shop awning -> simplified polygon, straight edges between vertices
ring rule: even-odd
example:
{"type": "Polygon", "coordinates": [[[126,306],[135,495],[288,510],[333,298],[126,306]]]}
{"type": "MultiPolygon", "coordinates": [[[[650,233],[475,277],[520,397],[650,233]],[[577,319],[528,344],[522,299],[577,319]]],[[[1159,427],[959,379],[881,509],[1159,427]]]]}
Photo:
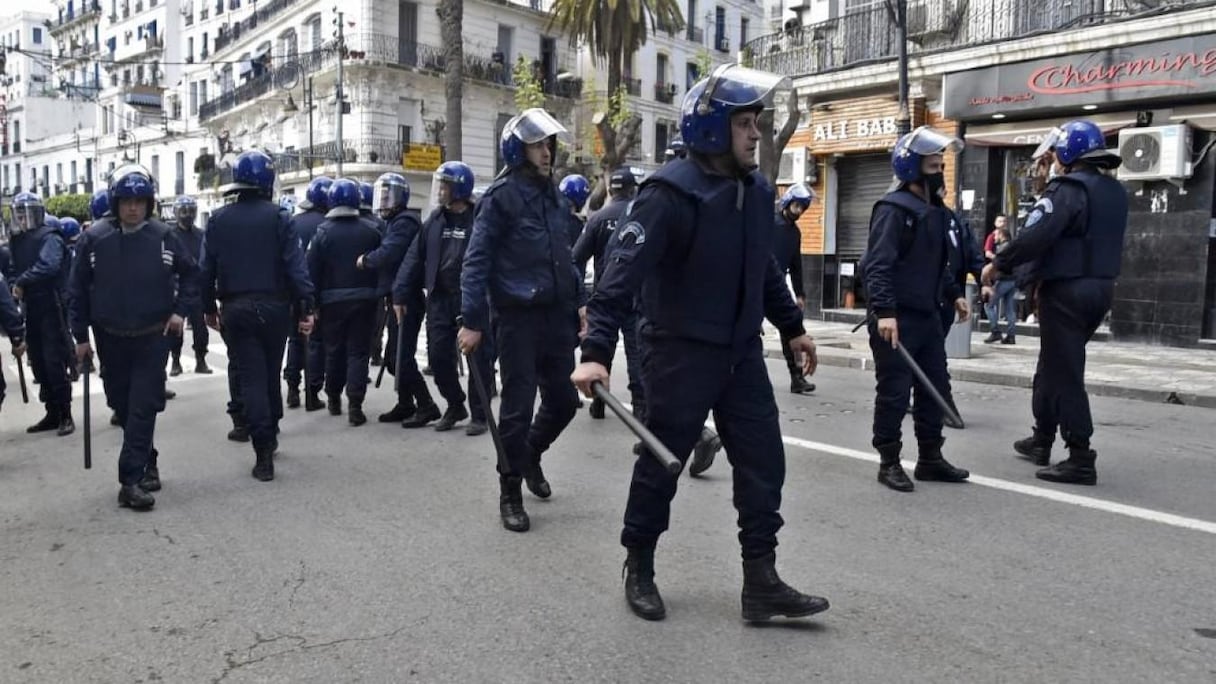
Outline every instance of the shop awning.
{"type": "MultiPolygon", "coordinates": [[[[964,137],[965,143],[969,146],[1037,146],[1052,128],[1061,124],[1063,120],[1053,119],[1035,121],[992,124],[968,125],[964,137]]],[[[1083,117],[1099,125],[1107,136],[1136,123],[1135,113],[1119,113],[1117,114],[1099,114],[1083,117]]]]}

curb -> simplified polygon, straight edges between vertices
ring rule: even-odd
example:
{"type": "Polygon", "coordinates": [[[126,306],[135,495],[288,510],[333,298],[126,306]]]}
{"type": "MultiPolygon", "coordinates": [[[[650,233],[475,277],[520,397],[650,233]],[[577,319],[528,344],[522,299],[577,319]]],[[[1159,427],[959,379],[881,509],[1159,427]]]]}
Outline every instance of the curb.
{"type": "MultiPolygon", "coordinates": [[[[1216,410],[1216,394],[1203,394],[1130,386],[1107,382],[1089,382],[1086,388],[1089,394],[1093,395],[1149,402],[1192,406],[1216,410]]],[[[1029,389],[1032,385],[1032,378],[1014,374],[966,369],[951,369],[950,376],[952,380],[992,385],[1029,389]]],[[[847,368],[872,372],[874,368],[872,358],[824,352],[834,348],[821,346],[819,350],[819,363],[823,366],[847,368]]],[[[780,349],[765,347],[765,358],[785,360],[780,349]]]]}

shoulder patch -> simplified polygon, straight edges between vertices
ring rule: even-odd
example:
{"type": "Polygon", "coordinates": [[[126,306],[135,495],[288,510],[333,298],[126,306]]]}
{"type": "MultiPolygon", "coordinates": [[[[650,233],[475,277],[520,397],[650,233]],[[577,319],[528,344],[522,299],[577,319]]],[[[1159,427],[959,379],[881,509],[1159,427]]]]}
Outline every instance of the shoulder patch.
{"type": "Polygon", "coordinates": [[[634,237],[633,244],[639,246],[645,243],[645,231],[643,226],[637,221],[630,221],[619,228],[618,240],[623,244],[626,238],[631,235],[634,237]]]}

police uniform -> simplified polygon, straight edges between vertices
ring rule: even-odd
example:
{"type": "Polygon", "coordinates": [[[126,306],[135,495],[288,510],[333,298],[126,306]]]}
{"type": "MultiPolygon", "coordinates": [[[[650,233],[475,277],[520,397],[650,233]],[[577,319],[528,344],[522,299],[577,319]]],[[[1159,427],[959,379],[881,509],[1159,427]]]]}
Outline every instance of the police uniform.
{"type": "MultiPolygon", "coordinates": [[[[984,257],[969,225],[958,212],[944,206],[947,216],[947,264],[948,276],[953,285],[948,291],[943,287],[943,296],[939,304],[939,312],[943,333],[943,340],[947,336],[956,319],[955,303],[950,295],[965,296],[966,290],[966,281],[968,274],[974,275],[978,283],[984,263],[984,257]]],[[[959,413],[953,397],[949,374],[947,369],[945,389],[942,395],[955,412],[959,413]]]]}
{"type": "Polygon", "coordinates": [[[1014,446],[1020,453],[1029,454],[1032,447],[1042,450],[1043,461],[1048,461],[1056,424],[1069,453],[1068,460],[1036,472],[1038,478],[1057,482],[1092,485],[1096,482],[1095,453],[1090,447],[1093,425],[1084,379],[1086,344],[1104,319],[1112,303],[1114,282],[1120,273],[1123,242],[1127,226],[1128,196],[1120,182],[1096,169],[1118,167],[1118,159],[1106,153],[1102,132],[1092,123],[1081,121],[1064,125],[1057,149],[1060,164],[1073,164],[1070,172],[1052,179],[1016,237],[994,258],[994,270],[1006,275],[1021,264],[1037,261],[1039,323],[1041,344],[1032,403],[1036,423],[1034,436],[1014,446]]]}
{"type": "MultiPolygon", "coordinates": [[[[67,264],[67,249],[59,230],[44,223],[33,229],[15,233],[10,240],[13,276],[9,285],[23,289],[21,300],[25,313],[27,330],[28,360],[35,381],[39,386],[39,399],[46,407],[46,417],[26,430],[31,433],[54,430],[63,437],[75,431],[71,413],[71,387],[68,376],[68,367],[74,363],[67,353],[66,345],[67,333],[63,297],[63,290],[68,277],[67,264]]],[[[14,199],[14,207],[22,200],[23,194],[14,199]]]]}
{"type": "MultiPolygon", "coordinates": [[[[448,406],[437,429],[448,429],[471,414],[471,422],[466,431],[471,437],[486,432],[486,415],[471,372],[467,381],[467,396],[458,379],[457,336],[461,302],[461,273],[469,236],[473,228],[474,210],[470,204],[463,211],[457,212],[445,207],[437,208],[427,219],[418,238],[411,246],[397,275],[393,288],[393,303],[406,307],[407,317],[418,308],[423,288],[427,294],[425,302],[428,363],[433,372],[435,384],[448,406]]],[[[492,374],[486,347],[479,347],[469,358],[480,366],[481,378],[488,379],[492,374]]]]}
{"type": "MultiPolygon", "coordinates": [[[[192,344],[196,359],[195,373],[208,374],[212,372],[206,363],[209,341],[209,332],[204,320],[200,301],[199,306],[189,312],[187,318],[193,339],[192,344]]],[[[195,264],[200,262],[203,242],[203,231],[193,224],[193,218],[187,223],[179,217],[175,225],[181,244],[195,264]]],[[[184,335],[173,339],[172,344],[173,370],[175,374],[181,374],[180,356],[184,343],[184,335]]]]}
{"type": "Polygon", "coordinates": [[[332,195],[345,180],[337,180],[331,190],[331,208],[324,223],[319,227],[307,253],[309,273],[317,294],[320,321],[326,348],[326,373],[325,390],[331,415],[341,415],[341,394],[345,389],[349,402],[349,422],[355,426],[366,422],[362,409],[367,386],[371,338],[369,332],[375,317],[379,273],[374,270],[360,270],[356,264],[359,256],[377,248],[382,238],[373,223],[358,215],[343,215],[340,210],[351,208],[333,204],[332,195]]]}
{"type": "MultiPolygon", "coordinates": [[[[174,315],[184,318],[198,304],[197,265],[173,228],[152,217],[134,227],[123,225],[117,217],[109,216],[96,221],[79,239],[76,266],[72,274],[69,301],[72,333],[78,344],[88,344],[91,326],[99,360],[104,364],[103,383],[108,404],[113,408],[123,429],[123,442],[118,464],[121,504],[135,508],[147,508],[154,502],[146,492],[160,489],[157,453],[153,445],[156,415],[165,409],[166,366],[170,345],[165,324],[174,315]]],[[[151,181],[145,175],[146,193],[132,197],[148,197],[150,217],[153,200],[151,181]]],[[[114,185],[124,184],[130,175],[115,175],[114,185]]]]}
{"type": "Polygon", "coordinates": [[[278,421],[282,414],[282,399],[278,377],[287,338],[294,325],[293,313],[305,318],[313,312],[313,286],[308,276],[298,239],[288,221],[270,197],[274,175],[271,159],[258,151],[248,151],[238,157],[234,170],[235,183],[228,193],[236,198],[210,215],[205,233],[202,283],[204,311],[211,316],[219,313],[222,327],[226,329],[229,354],[239,368],[242,406],[257,459],[252,476],[263,481],[274,479],[273,456],[277,448],[278,421]]]}
{"type": "MultiPolygon", "coordinates": [[[[778,210],[774,219],[776,234],[774,242],[774,257],[783,277],[788,274],[796,300],[805,301],[805,290],[803,280],[801,249],[801,233],[796,221],[788,216],[784,210],[778,210]]],[[[801,366],[790,347],[788,338],[781,335],[781,347],[791,379],[791,390],[795,393],[808,393],[814,390],[815,386],[805,380],[801,366]]]]}
{"type": "MultiPolygon", "coordinates": [[[[306,410],[314,411],[325,407],[318,397],[323,389],[325,377],[325,355],[322,329],[316,328],[307,337],[294,328],[289,338],[283,376],[288,386],[288,406],[295,409],[299,404],[299,389],[303,375],[308,383],[305,388],[306,410]]],[[[313,201],[307,210],[290,218],[291,230],[296,239],[302,254],[306,252],[318,228],[324,222],[325,208],[313,201]]]]}
{"type": "MultiPolygon", "coordinates": [[[[25,324],[19,308],[12,296],[7,282],[2,271],[0,271],[0,329],[9,339],[14,349],[21,345],[25,336],[25,324]]],[[[3,364],[0,364],[0,405],[2,405],[5,397],[6,383],[3,371],[3,364]]]]}

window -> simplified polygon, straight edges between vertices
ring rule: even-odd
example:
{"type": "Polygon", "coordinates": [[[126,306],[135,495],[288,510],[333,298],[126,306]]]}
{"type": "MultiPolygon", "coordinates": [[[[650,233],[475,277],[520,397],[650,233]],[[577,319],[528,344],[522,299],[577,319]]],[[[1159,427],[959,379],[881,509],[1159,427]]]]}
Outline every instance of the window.
{"type": "Polygon", "coordinates": [[[56,163],[56,184],[62,184],[64,180],[63,171],[63,163],[56,163]]]}
{"type": "Polygon", "coordinates": [[[656,88],[665,85],[669,83],[669,61],[667,55],[659,53],[656,59],[656,88]]]}
{"type": "Polygon", "coordinates": [[[191,82],[189,90],[189,111],[192,116],[198,114],[199,98],[199,82],[191,82]]]}
{"type": "Polygon", "coordinates": [[[187,38],[187,45],[186,60],[189,64],[189,62],[193,62],[194,52],[194,39],[192,36],[187,38]]]}
{"type": "Polygon", "coordinates": [[[665,121],[659,120],[655,122],[654,137],[654,154],[653,159],[656,163],[662,161],[670,140],[671,129],[669,123],[665,121]]]}
{"type": "Polygon", "coordinates": [[[38,27],[34,27],[32,34],[32,42],[36,45],[42,44],[42,28],[38,27]]]}
{"type": "Polygon", "coordinates": [[[175,179],[174,194],[181,195],[185,194],[185,174],[184,151],[177,151],[175,154],[175,179]]]}
{"type": "Polygon", "coordinates": [[[694,84],[699,80],[699,68],[696,62],[686,62],[686,84],[685,89],[691,89],[694,84]]]}
{"type": "Polygon", "coordinates": [[[208,101],[208,84],[206,80],[204,80],[199,82],[199,102],[204,103],[208,101]]]}
{"type": "Polygon", "coordinates": [[[159,155],[152,155],[150,169],[153,183],[158,189],[160,185],[159,178],[159,155]]]}
{"type": "Polygon", "coordinates": [[[748,41],[749,27],[749,19],[745,17],[741,19],[741,25],[739,42],[739,46],[742,47],[748,41]]]}
{"type": "Polygon", "coordinates": [[[308,31],[310,50],[314,52],[320,49],[322,42],[322,37],[321,18],[320,14],[315,14],[308,18],[305,23],[308,31]]]}
{"type": "Polygon", "coordinates": [[[726,33],[726,13],[724,8],[720,6],[715,8],[715,19],[714,34],[715,40],[714,45],[715,49],[725,52],[729,50],[729,45],[726,33]]]}
{"type": "Polygon", "coordinates": [[[298,54],[298,39],[297,34],[294,29],[290,29],[281,35],[280,40],[280,53],[288,59],[294,59],[298,54]]]}
{"type": "Polygon", "coordinates": [[[78,181],[77,161],[74,160],[70,162],[70,182],[75,185],[78,181]]]}

